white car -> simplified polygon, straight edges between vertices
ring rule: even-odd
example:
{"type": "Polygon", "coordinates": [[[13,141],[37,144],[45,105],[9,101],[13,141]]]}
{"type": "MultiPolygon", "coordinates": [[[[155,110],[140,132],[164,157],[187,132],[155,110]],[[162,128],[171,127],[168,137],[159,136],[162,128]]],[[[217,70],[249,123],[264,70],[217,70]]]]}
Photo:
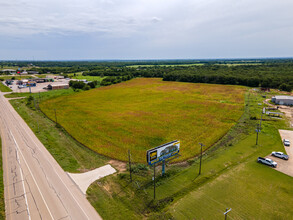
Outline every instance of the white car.
{"type": "Polygon", "coordinates": [[[272,154],[271,155],[282,159],[286,160],[290,159],[288,158],[290,157],[282,152],[272,152],[272,154]]]}
{"type": "Polygon", "coordinates": [[[283,139],[284,146],[290,146],[290,141],[287,139],[283,139]]]}
{"type": "Polygon", "coordinates": [[[277,163],[272,160],[268,158],[266,158],[258,157],[257,161],[260,163],[262,163],[275,168],[277,167],[277,163]]]}

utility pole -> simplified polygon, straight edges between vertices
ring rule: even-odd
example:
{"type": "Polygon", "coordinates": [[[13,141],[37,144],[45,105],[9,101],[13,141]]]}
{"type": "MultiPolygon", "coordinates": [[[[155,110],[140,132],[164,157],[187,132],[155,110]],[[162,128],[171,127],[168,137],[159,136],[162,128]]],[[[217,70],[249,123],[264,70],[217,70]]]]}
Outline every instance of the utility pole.
{"type": "Polygon", "coordinates": [[[54,109],[55,113],[55,122],[57,126],[57,120],[56,109],[54,109]]]}
{"type": "Polygon", "coordinates": [[[128,150],[128,154],[129,164],[130,178],[130,182],[132,182],[132,174],[131,163],[130,154],[130,150],[128,150]]]}
{"type": "Polygon", "coordinates": [[[201,147],[201,151],[200,160],[199,172],[199,176],[201,174],[201,170],[202,156],[202,147],[204,146],[206,146],[201,143],[199,143],[201,147]]]}
{"type": "Polygon", "coordinates": [[[227,216],[228,214],[232,209],[230,207],[229,211],[227,207],[226,209],[226,212],[224,212],[225,218],[225,220],[227,220],[227,216]]]}
{"type": "Polygon", "coordinates": [[[258,133],[260,132],[259,125],[260,124],[257,124],[256,133],[257,133],[256,140],[256,145],[258,145],[258,133]]]}

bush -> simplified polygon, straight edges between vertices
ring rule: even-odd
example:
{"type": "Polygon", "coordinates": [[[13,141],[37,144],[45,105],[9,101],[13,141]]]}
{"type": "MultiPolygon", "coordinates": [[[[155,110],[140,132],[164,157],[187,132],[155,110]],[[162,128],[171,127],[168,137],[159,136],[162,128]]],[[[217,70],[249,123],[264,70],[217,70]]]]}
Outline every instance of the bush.
{"type": "Polygon", "coordinates": [[[34,100],[33,96],[30,95],[27,99],[27,101],[26,105],[30,107],[32,107],[33,102],[34,100]]]}
{"type": "MultiPolygon", "coordinates": [[[[142,171],[148,171],[149,169],[149,167],[147,165],[143,164],[135,164],[131,166],[132,172],[134,173],[138,173],[142,171]]],[[[128,172],[129,171],[129,167],[127,167],[128,172]]]]}

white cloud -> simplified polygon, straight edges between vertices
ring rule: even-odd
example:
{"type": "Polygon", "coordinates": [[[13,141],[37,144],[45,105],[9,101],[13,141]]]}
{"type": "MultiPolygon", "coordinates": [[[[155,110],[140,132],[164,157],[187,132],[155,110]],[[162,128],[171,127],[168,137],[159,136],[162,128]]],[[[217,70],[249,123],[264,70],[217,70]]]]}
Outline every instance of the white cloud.
{"type": "Polygon", "coordinates": [[[89,36],[92,41],[92,36],[96,37],[96,45],[102,45],[109,50],[113,49],[109,41],[123,39],[124,49],[121,45],[121,51],[126,51],[133,47],[133,58],[136,51],[147,51],[163,55],[169,56],[171,51],[181,57],[186,53],[196,57],[201,55],[203,49],[212,53],[214,47],[215,54],[224,48],[231,52],[235,48],[246,50],[251,46],[263,48],[274,44],[275,48],[293,49],[293,44],[289,36],[293,36],[293,28],[292,24],[293,16],[293,0],[287,0],[221,0],[186,0],[182,1],[176,0],[57,0],[17,0],[9,1],[0,0],[0,36],[7,37],[27,38],[31,36],[53,36],[58,35],[70,38],[79,35],[89,36]]]}

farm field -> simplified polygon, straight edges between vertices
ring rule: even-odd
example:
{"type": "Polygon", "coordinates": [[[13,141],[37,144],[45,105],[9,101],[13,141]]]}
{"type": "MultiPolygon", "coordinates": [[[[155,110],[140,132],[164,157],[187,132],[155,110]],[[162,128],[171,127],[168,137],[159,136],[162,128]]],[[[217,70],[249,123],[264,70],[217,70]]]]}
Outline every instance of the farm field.
{"type": "Polygon", "coordinates": [[[64,127],[76,140],[100,154],[123,161],[127,161],[127,150],[131,149],[132,160],[136,162],[145,162],[145,154],[146,150],[176,139],[181,140],[181,154],[180,161],[193,157],[199,153],[198,142],[204,142],[207,148],[221,138],[238,120],[243,112],[245,87],[174,82],[165,82],[157,78],[138,78],[123,83],[91,90],[84,92],[48,100],[41,102],[40,108],[50,119],[55,120],[54,109],[56,109],[58,123],[64,127]]]}

